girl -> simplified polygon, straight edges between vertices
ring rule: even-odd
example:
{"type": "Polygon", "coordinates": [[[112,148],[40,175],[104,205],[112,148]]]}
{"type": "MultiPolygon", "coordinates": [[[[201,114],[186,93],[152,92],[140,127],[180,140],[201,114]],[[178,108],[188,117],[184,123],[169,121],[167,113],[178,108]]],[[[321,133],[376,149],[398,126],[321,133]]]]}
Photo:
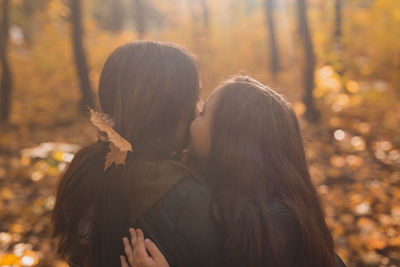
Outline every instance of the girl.
{"type": "MultiPolygon", "coordinates": [[[[181,47],[174,44],[162,42],[142,41],[125,44],[118,48],[109,56],[102,70],[99,86],[99,96],[101,108],[105,114],[101,116],[94,112],[93,121],[105,136],[95,143],[82,148],[75,156],[63,175],[57,189],[55,206],[52,217],[54,235],[60,239],[58,250],[60,254],[67,257],[70,266],[84,266],[107,267],[120,266],[119,255],[124,251],[120,241],[129,227],[134,226],[147,230],[146,235],[157,241],[170,262],[199,262],[198,258],[205,254],[195,254],[184,259],[176,256],[181,254],[181,250],[191,246],[189,236],[195,237],[201,233],[197,226],[186,227],[188,219],[197,219],[191,215],[192,210],[201,215],[199,209],[208,203],[204,196],[204,186],[196,180],[191,172],[179,162],[187,142],[190,123],[194,117],[196,104],[199,97],[199,86],[198,73],[192,56],[181,47]],[[169,241],[177,236],[177,231],[182,241],[179,248],[169,241]]],[[[210,216],[198,216],[205,225],[215,225],[210,216]]],[[[213,242],[219,236],[211,233],[200,246],[213,242]]]]}
{"type": "MultiPolygon", "coordinates": [[[[234,266],[253,267],[259,266],[306,267],[323,267],[344,266],[334,252],[332,238],[324,219],[323,210],[317,193],[311,181],[298,122],[292,107],[277,93],[253,79],[239,76],[225,83],[210,95],[201,113],[192,123],[190,127],[192,151],[197,160],[204,166],[204,178],[209,186],[212,196],[211,206],[213,214],[224,233],[224,266],[234,266]]],[[[125,252],[132,267],[167,267],[168,263],[150,240],[143,241],[143,234],[141,230],[130,229],[134,251],[130,246],[129,241],[124,238],[125,252]],[[146,247],[150,255],[146,254],[146,247]]],[[[125,258],[121,257],[122,267],[128,266],[125,258]]]]}

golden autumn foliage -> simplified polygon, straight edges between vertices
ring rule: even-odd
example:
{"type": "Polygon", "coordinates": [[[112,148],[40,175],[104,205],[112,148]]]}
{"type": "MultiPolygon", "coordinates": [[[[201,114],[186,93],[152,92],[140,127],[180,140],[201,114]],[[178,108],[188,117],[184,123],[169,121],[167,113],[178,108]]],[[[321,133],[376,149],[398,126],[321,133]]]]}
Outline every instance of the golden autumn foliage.
{"type": "MultiPolygon", "coordinates": [[[[334,33],[334,1],[309,0],[308,14],[317,62],[313,95],[322,117],[319,125],[301,121],[312,177],[325,205],[326,217],[334,238],[336,251],[350,267],[367,266],[400,266],[400,68],[400,0],[343,0],[341,48],[337,49],[334,33]]],[[[58,177],[80,146],[96,140],[96,129],[91,125],[88,112],[79,110],[80,90],[75,67],[67,0],[35,0],[37,4],[29,22],[23,8],[25,0],[12,1],[10,38],[8,54],[13,76],[12,106],[9,126],[0,125],[0,266],[67,266],[56,254],[56,241],[51,238],[50,213],[54,203],[54,190],[58,177]],[[32,41],[28,43],[19,33],[29,30],[32,41]]],[[[281,66],[281,70],[274,76],[269,70],[269,43],[262,0],[233,0],[207,1],[209,18],[208,27],[202,20],[202,11],[198,0],[148,0],[148,21],[145,35],[147,39],[173,41],[188,47],[197,57],[204,97],[223,80],[235,74],[249,74],[274,88],[292,102],[300,119],[306,110],[303,102],[302,69],[304,62],[297,22],[295,0],[277,0],[274,15],[281,66]]],[[[134,11],[129,8],[125,10],[125,26],[117,33],[105,28],[108,9],[99,5],[98,0],[83,1],[84,45],[89,67],[89,78],[96,94],[101,69],[106,58],[117,46],[139,38],[133,18],[134,11]]],[[[110,131],[102,124],[95,123],[100,131],[110,131]]],[[[130,151],[131,146],[122,142],[122,151],[130,151]]],[[[121,0],[126,8],[132,1],[121,0]]],[[[116,163],[122,163],[124,158],[120,158],[116,163]]]]}

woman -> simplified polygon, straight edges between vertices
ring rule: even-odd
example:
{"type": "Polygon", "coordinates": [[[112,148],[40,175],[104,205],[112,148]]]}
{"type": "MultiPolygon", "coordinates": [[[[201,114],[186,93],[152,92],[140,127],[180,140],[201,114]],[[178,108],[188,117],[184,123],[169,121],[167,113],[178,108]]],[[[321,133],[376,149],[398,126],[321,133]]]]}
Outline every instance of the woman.
{"type": "MultiPolygon", "coordinates": [[[[107,118],[115,122],[110,131],[106,132],[105,141],[99,141],[83,148],[77,153],[61,178],[56,195],[56,202],[52,218],[55,236],[60,238],[58,252],[68,258],[69,266],[84,266],[107,267],[120,266],[119,255],[124,251],[120,241],[130,226],[140,227],[146,230],[146,235],[157,241],[170,263],[182,261],[198,261],[195,254],[190,258],[176,257],[182,253],[182,248],[191,247],[190,241],[182,241],[177,248],[169,242],[178,230],[181,239],[198,234],[197,227],[187,228],[185,219],[198,206],[202,207],[207,200],[195,198],[204,193],[204,186],[196,180],[192,173],[177,160],[181,158],[187,142],[190,123],[194,117],[196,105],[199,97],[199,83],[197,70],[191,55],[181,47],[174,44],[162,42],[141,41],[129,43],[118,48],[109,56],[102,70],[99,86],[100,105],[107,118]],[[130,147],[128,151],[119,151],[120,147],[116,139],[121,140],[130,147]]],[[[97,125],[105,127],[107,121],[96,116],[97,125]]],[[[205,243],[214,242],[218,235],[210,235],[208,239],[204,239],[205,243]]],[[[206,224],[214,224],[210,216],[201,217],[206,224]]]]}
{"type": "MultiPolygon", "coordinates": [[[[212,193],[212,210],[217,221],[224,231],[224,266],[241,266],[324,267],[343,266],[339,258],[335,257],[332,238],[324,219],[324,215],[318,195],[311,181],[297,118],[289,103],[274,91],[251,78],[238,76],[225,83],[211,94],[201,113],[192,123],[190,129],[193,154],[204,167],[204,177],[212,193]]],[[[143,234],[141,230],[130,229],[134,250],[130,247],[129,240],[124,239],[125,251],[132,266],[139,267],[166,267],[168,263],[150,240],[143,241],[143,234]],[[150,255],[146,254],[146,247],[150,255]]],[[[128,266],[125,258],[121,257],[122,266],[128,266]]]]}

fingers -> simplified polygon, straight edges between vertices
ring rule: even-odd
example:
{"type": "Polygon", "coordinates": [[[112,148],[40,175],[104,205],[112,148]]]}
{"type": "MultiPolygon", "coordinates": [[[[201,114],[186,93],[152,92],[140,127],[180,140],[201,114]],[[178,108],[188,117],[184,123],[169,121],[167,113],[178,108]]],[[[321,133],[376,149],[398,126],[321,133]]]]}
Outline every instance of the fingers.
{"type": "MultiPolygon", "coordinates": [[[[168,263],[156,245],[149,239],[144,240],[144,235],[142,229],[136,229],[130,228],[129,230],[131,237],[131,242],[125,237],[123,238],[124,248],[125,253],[129,262],[130,266],[152,266],[155,264],[160,267],[169,267],[168,263]],[[149,253],[148,255],[147,250],[149,253]]],[[[121,266],[124,267],[129,267],[129,266],[125,257],[121,255],[121,266]]]]}
{"type": "Polygon", "coordinates": [[[157,259],[159,259],[163,257],[162,253],[160,251],[156,245],[149,239],[146,239],[144,243],[145,243],[145,246],[151,257],[157,261],[157,259]]]}
{"type": "Polygon", "coordinates": [[[145,242],[146,249],[147,249],[153,259],[156,266],[161,267],[169,267],[169,265],[165,257],[164,256],[155,244],[150,239],[146,239],[145,242]]]}
{"type": "Polygon", "coordinates": [[[122,254],[120,257],[121,265],[121,267],[129,267],[128,263],[127,263],[125,258],[122,254]]]}
{"type": "Polygon", "coordinates": [[[144,235],[141,229],[137,229],[136,232],[136,237],[134,250],[134,254],[135,258],[137,257],[144,258],[148,256],[146,250],[144,243],[144,235]]]}
{"type": "Polygon", "coordinates": [[[129,230],[131,237],[131,243],[133,247],[135,247],[135,243],[137,238],[137,236],[136,232],[134,228],[130,228],[129,230]]]}
{"type": "Polygon", "coordinates": [[[138,263],[139,266],[144,265],[142,266],[147,266],[153,264],[154,262],[152,258],[148,255],[144,241],[144,235],[141,229],[137,229],[136,231],[137,237],[135,243],[134,251],[134,255],[135,263],[138,263]]]}
{"type": "Polygon", "coordinates": [[[134,258],[134,254],[133,249],[130,244],[128,238],[125,237],[123,238],[124,250],[130,264],[133,265],[134,258]]]}

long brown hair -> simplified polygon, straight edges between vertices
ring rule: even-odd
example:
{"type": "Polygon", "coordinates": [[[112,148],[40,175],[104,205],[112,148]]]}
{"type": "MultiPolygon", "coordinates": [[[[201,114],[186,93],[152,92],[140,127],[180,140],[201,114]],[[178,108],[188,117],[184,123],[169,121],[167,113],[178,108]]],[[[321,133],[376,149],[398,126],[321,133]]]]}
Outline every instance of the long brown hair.
{"type": "Polygon", "coordinates": [[[93,226],[91,240],[88,247],[85,266],[119,266],[119,256],[122,251],[121,239],[133,222],[129,222],[128,216],[130,207],[127,179],[134,179],[135,173],[132,167],[137,160],[154,161],[179,157],[179,153],[184,147],[190,123],[194,116],[195,106],[199,96],[199,83],[197,70],[192,56],[181,47],[171,43],[146,41],[139,41],[126,44],[116,49],[106,61],[101,74],[99,86],[99,97],[102,110],[113,117],[115,124],[114,129],[133,145],[133,152],[128,153],[126,166],[112,167],[103,172],[105,156],[108,151],[108,143],[98,142],[82,148],[76,155],[61,178],[56,195],[56,202],[52,218],[54,229],[54,235],[60,238],[58,252],[63,255],[70,255],[78,245],[78,227],[88,212],[93,211],[93,226]],[[180,134],[182,138],[176,138],[180,134]]]}
{"type": "Polygon", "coordinates": [[[268,201],[275,200],[282,202],[293,212],[301,230],[301,249],[299,267],[332,267],[334,263],[333,241],[324,219],[324,215],[318,195],[311,181],[302,139],[297,118],[289,103],[271,89],[248,77],[238,76],[222,85],[212,122],[210,155],[208,159],[205,178],[212,188],[214,197],[214,210],[217,220],[226,226],[226,266],[279,266],[279,258],[274,250],[274,245],[271,239],[271,232],[267,210],[268,201]]]}

